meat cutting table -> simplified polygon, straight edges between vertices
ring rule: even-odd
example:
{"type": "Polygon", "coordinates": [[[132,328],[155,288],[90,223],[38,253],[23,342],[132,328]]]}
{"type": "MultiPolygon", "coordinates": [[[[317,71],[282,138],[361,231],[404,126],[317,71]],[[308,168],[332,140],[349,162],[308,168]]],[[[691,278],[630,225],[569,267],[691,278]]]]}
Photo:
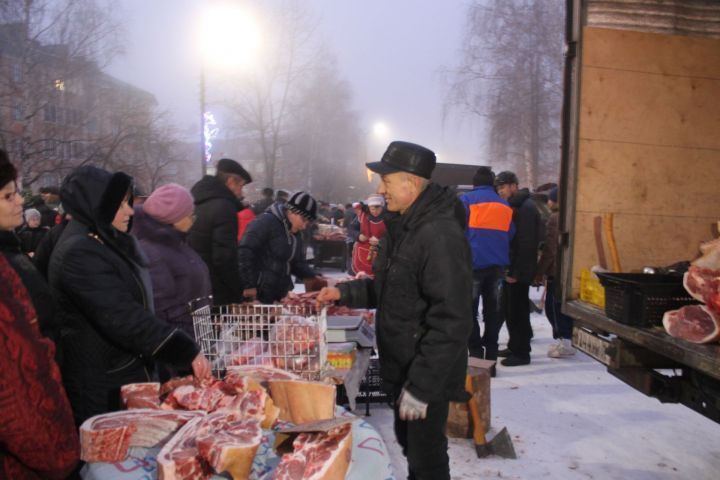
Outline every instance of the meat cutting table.
{"type": "MultiPolygon", "coordinates": [[[[384,441],[378,432],[365,420],[360,418],[352,423],[352,458],[345,480],[393,479],[391,460],[384,441]]],[[[161,448],[132,448],[129,455],[124,461],[115,463],[96,463],[86,464],[81,471],[81,479],[86,480],[152,480],[157,478],[156,456],[161,448]]],[[[270,480],[274,470],[280,459],[273,450],[274,432],[266,430],[261,444],[255,457],[249,480],[270,480]]],[[[337,407],[336,416],[350,417],[355,416],[341,407],[337,407]]],[[[211,478],[217,480],[229,478],[225,476],[216,475],[211,478]]]]}

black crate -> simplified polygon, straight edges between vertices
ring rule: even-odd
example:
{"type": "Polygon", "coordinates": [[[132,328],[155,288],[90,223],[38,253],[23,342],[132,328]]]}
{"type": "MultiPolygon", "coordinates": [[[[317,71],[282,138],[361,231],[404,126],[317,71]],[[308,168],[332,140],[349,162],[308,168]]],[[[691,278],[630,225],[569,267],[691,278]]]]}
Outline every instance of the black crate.
{"type": "Polygon", "coordinates": [[[605,289],[605,312],[607,317],[621,323],[634,326],[647,327],[661,325],[663,315],[666,311],[676,309],[689,304],[697,303],[685,290],[682,283],[682,275],[667,275],[632,273],[597,273],[601,283],[605,289]]]}
{"type": "MultiPolygon", "coordinates": [[[[382,382],[380,377],[379,358],[370,358],[368,368],[365,376],[361,382],[359,392],[356,401],[359,404],[364,402],[366,405],[366,415],[369,415],[369,403],[382,403],[387,404],[391,402],[390,395],[382,390],[382,382]]],[[[344,388],[338,388],[337,403],[341,405],[345,405],[349,403],[346,393],[344,388]]]]}

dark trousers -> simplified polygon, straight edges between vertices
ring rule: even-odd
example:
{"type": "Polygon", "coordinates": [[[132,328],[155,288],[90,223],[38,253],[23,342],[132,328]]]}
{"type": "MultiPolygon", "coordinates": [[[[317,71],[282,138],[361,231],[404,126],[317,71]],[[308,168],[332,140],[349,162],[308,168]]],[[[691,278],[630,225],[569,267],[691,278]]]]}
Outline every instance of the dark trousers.
{"type": "MultiPolygon", "coordinates": [[[[449,407],[449,401],[431,403],[428,405],[426,418],[422,420],[410,421],[403,421],[399,419],[399,411],[396,403],[394,409],[394,428],[397,440],[408,463],[408,480],[450,480],[448,449],[448,442],[445,432],[449,407]]],[[[400,389],[395,389],[395,398],[399,398],[400,389]]]]}
{"type": "Polygon", "coordinates": [[[555,282],[553,278],[549,277],[546,282],[545,303],[545,312],[548,319],[552,326],[554,339],[572,339],[573,318],[561,313],[561,302],[555,296],[555,282]]]}
{"type": "Polygon", "coordinates": [[[500,325],[500,295],[504,271],[499,265],[473,271],[473,315],[474,319],[472,331],[468,343],[468,347],[471,355],[492,360],[497,360],[498,340],[500,325]],[[481,298],[482,300],[482,311],[484,327],[484,331],[481,337],[478,319],[478,311],[481,298]],[[483,356],[483,347],[485,351],[483,356]]]}
{"type": "Polygon", "coordinates": [[[510,283],[504,282],[502,296],[502,309],[507,326],[509,335],[508,349],[515,355],[521,357],[528,357],[531,351],[530,342],[532,335],[532,330],[530,322],[529,299],[529,284],[520,282],[510,283]]]}

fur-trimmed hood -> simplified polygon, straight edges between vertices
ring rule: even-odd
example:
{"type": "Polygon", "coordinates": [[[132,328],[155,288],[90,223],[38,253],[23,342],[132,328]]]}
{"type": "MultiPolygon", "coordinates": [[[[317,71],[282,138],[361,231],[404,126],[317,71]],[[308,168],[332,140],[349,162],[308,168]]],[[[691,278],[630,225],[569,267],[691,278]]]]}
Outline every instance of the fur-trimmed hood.
{"type": "Polygon", "coordinates": [[[93,231],[100,234],[107,232],[124,197],[132,189],[132,177],[122,172],[111,173],[103,169],[90,165],[86,165],[76,169],[67,176],[63,182],[60,193],[61,202],[65,211],[70,214],[72,218],[87,226],[93,231]]]}

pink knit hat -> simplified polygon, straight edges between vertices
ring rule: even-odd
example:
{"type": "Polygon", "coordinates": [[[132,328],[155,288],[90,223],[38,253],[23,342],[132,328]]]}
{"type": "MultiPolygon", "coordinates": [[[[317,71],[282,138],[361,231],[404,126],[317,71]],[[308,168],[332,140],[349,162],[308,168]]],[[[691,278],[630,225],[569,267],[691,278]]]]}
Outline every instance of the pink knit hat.
{"type": "Polygon", "coordinates": [[[178,184],[170,183],[157,188],[143,203],[143,210],[151,217],[161,223],[172,224],[192,214],[194,209],[194,204],[192,195],[186,188],[178,184]]]}

